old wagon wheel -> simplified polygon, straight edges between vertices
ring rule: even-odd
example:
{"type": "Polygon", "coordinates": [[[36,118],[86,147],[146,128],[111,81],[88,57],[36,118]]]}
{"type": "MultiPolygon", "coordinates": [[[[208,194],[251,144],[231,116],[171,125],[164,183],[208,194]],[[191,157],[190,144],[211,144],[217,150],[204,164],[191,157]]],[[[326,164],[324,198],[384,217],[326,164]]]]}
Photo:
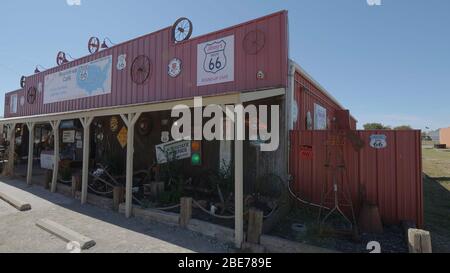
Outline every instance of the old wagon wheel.
{"type": "Polygon", "coordinates": [[[20,87],[23,88],[25,87],[26,81],[26,77],[24,76],[22,76],[20,80],[20,87]]]}
{"type": "Polygon", "coordinates": [[[61,65],[68,62],[67,57],[66,59],[66,54],[64,52],[60,51],[61,52],[58,52],[56,60],[57,64],[57,65],[61,65]]]}
{"type": "Polygon", "coordinates": [[[265,33],[259,30],[254,30],[249,32],[248,32],[245,37],[243,43],[244,50],[247,54],[254,55],[255,55],[264,48],[265,44],[265,33]]]}
{"type": "Polygon", "coordinates": [[[30,87],[27,92],[27,102],[30,104],[34,104],[34,103],[36,99],[36,93],[37,91],[35,87],[30,87]]]}
{"type": "Polygon", "coordinates": [[[134,59],[131,69],[131,77],[133,82],[137,84],[144,84],[147,79],[151,77],[152,68],[152,64],[150,58],[144,55],[139,56],[134,59]]]}
{"type": "Polygon", "coordinates": [[[99,51],[100,47],[100,42],[99,38],[95,37],[91,37],[89,40],[88,45],[88,49],[91,54],[96,53],[99,51]]]}
{"type": "Polygon", "coordinates": [[[172,37],[173,41],[178,42],[184,41],[189,39],[191,37],[193,30],[193,25],[191,21],[187,18],[183,17],[177,20],[174,24],[172,28],[172,37]]]}

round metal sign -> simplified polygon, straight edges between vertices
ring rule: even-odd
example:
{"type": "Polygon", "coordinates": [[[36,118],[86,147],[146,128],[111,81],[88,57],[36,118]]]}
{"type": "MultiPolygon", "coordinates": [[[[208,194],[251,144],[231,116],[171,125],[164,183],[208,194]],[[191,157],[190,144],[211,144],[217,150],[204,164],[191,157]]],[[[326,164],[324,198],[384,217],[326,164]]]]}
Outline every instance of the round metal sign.
{"type": "Polygon", "coordinates": [[[168,75],[173,78],[177,77],[181,72],[182,70],[182,63],[180,59],[176,58],[174,58],[169,62],[168,69],[168,75]]]}

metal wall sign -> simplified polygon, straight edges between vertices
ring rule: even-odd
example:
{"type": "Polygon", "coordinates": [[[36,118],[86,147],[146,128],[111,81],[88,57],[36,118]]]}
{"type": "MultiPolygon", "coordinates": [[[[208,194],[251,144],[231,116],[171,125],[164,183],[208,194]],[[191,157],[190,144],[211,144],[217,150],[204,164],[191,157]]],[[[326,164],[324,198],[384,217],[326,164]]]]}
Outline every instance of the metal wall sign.
{"type": "Polygon", "coordinates": [[[169,62],[168,69],[168,75],[173,78],[176,78],[181,73],[182,69],[182,63],[180,59],[176,58],[174,58],[169,62]]]}
{"type": "Polygon", "coordinates": [[[327,109],[318,104],[314,104],[314,129],[317,130],[326,130],[327,128],[327,109]]]}
{"type": "Polygon", "coordinates": [[[197,86],[202,86],[227,82],[234,81],[234,35],[200,44],[199,43],[197,49],[197,86]]]}
{"type": "Polygon", "coordinates": [[[118,58],[116,68],[120,71],[126,68],[127,65],[126,58],[127,55],[125,54],[121,54],[123,55],[119,55],[118,58]]]}
{"type": "Polygon", "coordinates": [[[63,141],[61,142],[66,143],[75,143],[75,130],[65,130],[67,131],[63,131],[62,137],[63,141]]]}
{"type": "Polygon", "coordinates": [[[380,135],[371,135],[370,138],[370,145],[372,148],[379,149],[383,149],[387,147],[387,136],[382,134],[378,134],[380,135]]]}
{"type": "Polygon", "coordinates": [[[173,141],[169,142],[155,146],[157,160],[158,164],[164,164],[168,162],[168,161],[186,159],[191,157],[191,141],[173,141]]]}
{"type": "Polygon", "coordinates": [[[79,66],[45,76],[44,85],[44,104],[52,103],[89,97],[108,94],[111,94],[112,74],[112,56],[108,56],[79,66]]]}
{"type": "Polygon", "coordinates": [[[312,160],[313,158],[313,147],[311,146],[304,145],[300,147],[300,155],[301,159],[308,160],[312,160]]]}

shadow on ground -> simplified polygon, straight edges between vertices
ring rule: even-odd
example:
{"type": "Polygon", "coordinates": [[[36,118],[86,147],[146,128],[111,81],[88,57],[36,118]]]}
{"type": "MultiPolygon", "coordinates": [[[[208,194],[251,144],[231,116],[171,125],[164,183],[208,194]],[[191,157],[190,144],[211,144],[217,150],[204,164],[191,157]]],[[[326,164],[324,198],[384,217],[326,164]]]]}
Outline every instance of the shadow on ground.
{"type": "Polygon", "coordinates": [[[156,223],[142,220],[135,218],[126,219],[124,215],[118,213],[111,210],[102,209],[91,205],[81,205],[80,201],[65,196],[57,193],[53,194],[39,185],[29,186],[23,181],[15,179],[9,179],[1,178],[2,182],[8,185],[26,192],[62,208],[108,223],[134,232],[143,234],[195,252],[230,252],[232,247],[231,244],[221,244],[216,239],[209,237],[176,227],[171,227],[156,223]],[[200,241],[196,245],[193,240],[200,241]],[[178,233],[178,236],[174,236],[174,232],[178,233]],[[185,239],[180,240],[181,237],[185,239]]]}

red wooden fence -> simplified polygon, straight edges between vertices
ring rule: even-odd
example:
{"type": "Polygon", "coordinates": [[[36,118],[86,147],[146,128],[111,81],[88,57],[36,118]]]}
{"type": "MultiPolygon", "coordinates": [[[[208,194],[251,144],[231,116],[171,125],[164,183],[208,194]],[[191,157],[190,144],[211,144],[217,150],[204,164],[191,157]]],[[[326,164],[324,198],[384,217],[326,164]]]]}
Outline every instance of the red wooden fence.
{"type": "MultiPolygon", "coordinates": [[[[352,143],[347,139],[343,150],[348,178],[346,184],[350,190],[354,207],[357,214],[363,200],[378,205],[382,219],[385,224],[398,224],[404,220],[415,221],[419,227],[423,226],[423,192],[421,154],[421,142],[420,131],[353,131],[364,143],[363,148],[358,151],[354,149],[352,143]],[[370,144],[372,135],[386,135],[387,147],[380,149],[373,148],[370,144]]],[[[324,165],[327,157],[327,149],[325,144],[332,134],[330,131],[291,131],[290,172],[295,182],[295,189],[298,196],[311,202],[320,204],[324,184],[328,187],[332,184],[328,170],[324,165]]]]}

